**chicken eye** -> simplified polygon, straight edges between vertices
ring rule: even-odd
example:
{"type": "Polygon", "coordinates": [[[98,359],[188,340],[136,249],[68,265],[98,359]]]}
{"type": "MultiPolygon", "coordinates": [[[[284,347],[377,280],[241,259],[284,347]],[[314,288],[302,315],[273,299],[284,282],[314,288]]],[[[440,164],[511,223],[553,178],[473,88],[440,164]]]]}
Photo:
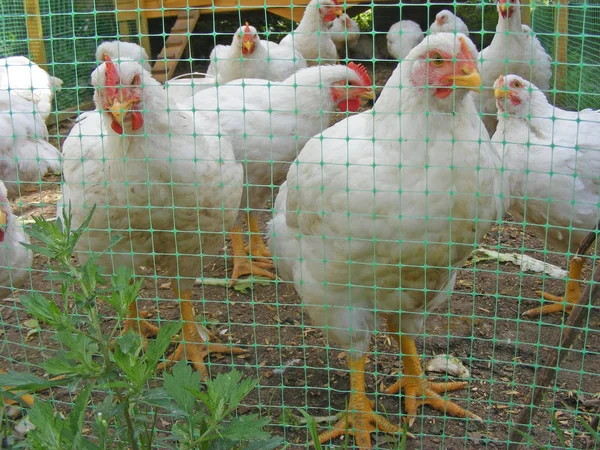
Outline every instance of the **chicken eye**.
{"type": "Polygon", "coordinates": [[[521,88],[522,86],[520,82],[516,80],[513,83],[513,87],[516,88],[521,88]]]}
{"type": "Polygon", "coordinates": [[[437,52],[433,54],[431,58],[432,62],[435,66],[441,66],[444,62],[442,56],[438,53],[437,52]]]}

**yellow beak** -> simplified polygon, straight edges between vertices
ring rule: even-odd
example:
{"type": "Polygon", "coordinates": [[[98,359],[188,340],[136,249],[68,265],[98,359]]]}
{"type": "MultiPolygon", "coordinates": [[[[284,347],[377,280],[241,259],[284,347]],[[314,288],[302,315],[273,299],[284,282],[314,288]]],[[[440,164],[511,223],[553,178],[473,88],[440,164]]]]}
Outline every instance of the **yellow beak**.
{"type": "Polygon", "coordinates": [[[335,15],[338,16],[338,17],[343,15],[344,14],[343,10],[344,9],[340,7],[336,7],[334,10],[335,15]]]}
{"type": "Polygon", "coordinates": [[[359,97],[363,99],[374,100],[372,101],[376,100],[376,95],[372,88],[367,90],[359,94],[359,97]]]}
{"type": "Polygon", "coordinates": [[[136,101],[132,99],[124,102],[115,101],[110,107],[110,112],[114,118],[117,122],[122,123],[124,117],[129,111],[129,107],[136,101]]]}
{"type": "Polygon", "coordinates": [[[500,8],[501,12],[506,13],[508,9],[507,4],[504,3],[499,5],[499,10],[500,8]]]}
{"type": "Polygon", "coordinates": [[[242,44],[249,52],[252,51],[252,50],[254,46],[254,42],[253,42],[249,40],[248,41],[244,41],[242,44]]]}
{"type": "Polygon", "coordinates": [[[460,74],[454,75],[450,77],[454,82],[455,85],[469,89],[478,92],[480,91],[481,84],[481,80],[479,72],[475,69],[463,67],[460,74]]]}
{"type": "Polygon", "coordinates": [[[3,230],[4,230],[6,226],[7,216],[6,212],[2,209],[0,209],[0,229],[3,230]]]}
{"type": "Polygon", "coordinates": [[[498,99],[507,97],[507,92],[503,87],[494,90],[494,97],[498,99]]]}

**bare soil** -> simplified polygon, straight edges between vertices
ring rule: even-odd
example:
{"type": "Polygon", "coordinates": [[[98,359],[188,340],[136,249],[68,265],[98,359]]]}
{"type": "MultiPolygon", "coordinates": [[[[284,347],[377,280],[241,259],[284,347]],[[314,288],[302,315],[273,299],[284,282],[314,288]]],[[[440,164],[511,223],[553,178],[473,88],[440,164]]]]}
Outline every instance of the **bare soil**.
{"type": "MultiPolygon", "coordinates": [[[[564,291],[564,282],[528,272],[522,273],[517,266],[488,261],[467,264],[461,271],[449,305],[428,316],[423,334],[417,341],[418,349],[425,360],[435,355],[450,354],[460,358],[471,371],[470,388],[450,394],[457,403],[482,417],[485,422],[481,424],[450,418],[425,406],[411,428],[416,437],[407,441],[407,449],[460,449],[505,448],[508,437],[508,426],[530,392],[535,374],[543,364],[546,350],[554,344],[562,329],[563,316],[552,316],[537,320],[524,320],[520,313],[541,303],[536,291],[542,289],[558,294],[564,291]]],[[[259,380],[259,386],[244,402],[240,415],[256,409],[272,418],[272,433],[284,436],[289,449],[306,448],[310,438],[304,425],[295,424],[292,415],[301,416],[296,408],[307,408],[313,416],[330,416],[344,409],[348,397],[349,379],[346,355],[325,339],[321,330],[313,328],[292,285],[279,281],[253,287],[245,294],[224,287],[197,286],[194,296],[198,318],[220,338],[247,349],[248,353],[242,357],[212,356],[208,367],[212,374],[236,368],[259,380]]],[[[576,411],[586,419],[598,413],[600,388],[600,312],[596,304],[587,318],[586,326],[558,372],[558,377],[532,424],[531,436],[542,445],[561,446],[551,426],[551,415],[556,418],[564,429],[572,429],[576,411]]],[[[4,344],[0,350],[0,368],[44,374],[39,364],[54,354],[57,347],[51,331],[42,326],[41,333],[29,335],[24,322],[29,318],[17,299],[8,298],[0,301],[0,321],[4,344]]],[[[400,354],[383,325],[373,340],[373,353],[369,356],[367,388],[377,395],[378,410],[394,423],[400,423],[403,408],[401,397],[381,394],[382,388],[396,381],[400,368],[400,354]]],[[[507,217],[501,228],[490,231],[482,245],[505,252],[521,252],[566,268],[567,257],[550,252],[544,254],[544,244],[529,231],[507,217]]],[[[140,308],[155,309],[153,319],[160,323],[179,319],[179,309],[166,279],[144,284],[140,308]]],[[[34,215],[55,216],[55,206],[60,194],[59,177],[51,177],[40,189],[12,204],[14,212],[29,218],[34,215]]],[[[30,283],[22,287],[51,295],[59,291],[59,287],[45,280],[45,260],[37,254],[34,259],[30,283]]],[[[60,388],[40,394],[64,406],[73,402],[76,394],[60,388]]],[[[207,264],[206,276],[222,278],[226,275],[225,258],[207,264]]],[[[573,448],[584,448],[593,444],[581,433],[566,435],[573,448]]],[[[376,448],[397,448],[397,440],[381,433],[376,437],[376,448]]],[[[377,67],[376,85],[383,86],[393,68],[377,67]]],[[[66,136],[72,123],[66,120],[54,134],[66,136]]],[[[166,431],[170,428],[173,419],[165,415],[160,422],[166,431]]],[[[584,276],[590,278],[589,262],[584,276]]],[[[263,224],[270,217],[265,213],[262,218],[263,224]]],[[[331,444],[343,445],[342,439],[331,444]]]]}

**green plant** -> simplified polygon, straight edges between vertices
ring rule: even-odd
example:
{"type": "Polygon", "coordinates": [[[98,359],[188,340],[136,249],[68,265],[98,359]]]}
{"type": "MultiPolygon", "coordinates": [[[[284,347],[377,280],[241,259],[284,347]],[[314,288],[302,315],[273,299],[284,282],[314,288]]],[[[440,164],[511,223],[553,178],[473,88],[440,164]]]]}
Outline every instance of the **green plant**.
{"type": "MultiPolygon", "coordinates": [[[[156,375],[158,362],[181,327],[179,323],[163,324],[155,340],[144,343],[139,335],[132,332],[120,333],[129,306],[138,296],[143,281],[132,281],[132,270],[122,266],[107,280],[97,262],[100,254],[93,255],[82,265],[75,264],[71,257],[78,241],[87,227],[94,210],[77,230],[71,230],[71,214],[64,214],[63,224],[50,222],[41,217],[37,218],[29,233],[35,243],[28,246],[31,250],[48,258],[50,267],[48,279],[61,285],[60,303],[35,291],[20,298],[27,312],[55,331],[53,338],[61,345],[57,355],[42,364],[43,369],[56,378],[50,381],[27,373],[11,373],[0,376],[0,385],[11,386],[10,391],[41,390],[60,384],[77,391],[77,399],[64,420],[51,403],[37,399],[29,414],[31,423],[36,427],[19,446],[23,448],[58,450],[67,448],[80,449],[154,449],[158,440],[163,440],[174,448],[210,450],[231,449],[273,448],[281,442],[279,438],[268,439],[269,435],[262,430],[269,420],[252,415],[235,417],[234,413],[240,402],[256,385],[252,380],[241,380],[242,375],[235,370],[208,382],[206,392],[200,392],[200,376],[183,363],[175,367],[172,375],[165,373],[162,385],[156,375]],[[158,437],[157,420],[162,411],[184,421],[174,425],[169,438],[158,437]],[[117,318],[111,325],[104,319],[103,310],[108,310],[107,316],[117,318]],[[89,405],[93,394],[95,407],[89,405]]],[[[9,392],[2,392],[10,398],[16,398],[9,392]]]]}

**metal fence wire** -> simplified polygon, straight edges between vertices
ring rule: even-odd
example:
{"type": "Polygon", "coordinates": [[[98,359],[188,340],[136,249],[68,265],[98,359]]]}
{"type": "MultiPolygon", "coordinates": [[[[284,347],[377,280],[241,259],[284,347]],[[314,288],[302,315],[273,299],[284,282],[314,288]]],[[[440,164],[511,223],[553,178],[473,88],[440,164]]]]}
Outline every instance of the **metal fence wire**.
{"type": "Polygon", "coordinates": [[[201,449],[338,448],[476,449],[489,448],[600,448],[600,313],[596,296],[596,249],[579,247],[600,220],[600,2],[593,0],[422,2],[311,1],[97,0],[1,0],[0,11],[0,360],[3,448],[197,448],[201,449]]]}

